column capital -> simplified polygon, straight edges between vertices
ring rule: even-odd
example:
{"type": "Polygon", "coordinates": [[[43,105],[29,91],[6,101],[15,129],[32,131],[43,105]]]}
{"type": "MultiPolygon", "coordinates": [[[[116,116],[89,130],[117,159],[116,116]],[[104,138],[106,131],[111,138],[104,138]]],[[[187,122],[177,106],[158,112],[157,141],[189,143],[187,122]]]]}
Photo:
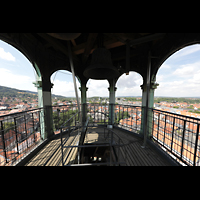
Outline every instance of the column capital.
{"type": "MultiPolygon", "coordinates": [[[[114,91],[118,90],[117,89],[117,87],[114,87],[114,91]]],[[[110,92],[111,87],[109,87],[108,89],[110,92]]]]}
{"type": "MultiPolygon", "coordinates": [[[[155,82],[152,82],[150,85],[150,89],[154,89],[154,90],[158,88],[156,87],[160,85],[159,84],[155,82]]],[[[140,84],[141,89],[145,91],[146,91],[147,85],[145,84],[141,85],[140,84]]]]}
{"type": "MultiPolygon", "coordinates": [[[[37,82],[31,82],[36,86],[34,87],[41,88],[43,86],[42,81],[35,81],[37,82]]],[[[52,83],[50,83],[50,87],[52,88],[54,84],[52,83]]]]}
{"type": "MultiPolygon", "coordinates": [[[[88,88],[88,87],[85,87],[85,88],[87,92],[88,88]]],[[[79,87],[80,92],[82,88],[82,87],[79,87]]],[[[83,88],[84,88],[84,87],[83,87],[83,88]]]]}
{"type": "Polygon", "coordinates": [[[42,87],[42,81],[37,81],[35,82],[31,82],[35,85],[34,86],[38,88],[42,87]]]}

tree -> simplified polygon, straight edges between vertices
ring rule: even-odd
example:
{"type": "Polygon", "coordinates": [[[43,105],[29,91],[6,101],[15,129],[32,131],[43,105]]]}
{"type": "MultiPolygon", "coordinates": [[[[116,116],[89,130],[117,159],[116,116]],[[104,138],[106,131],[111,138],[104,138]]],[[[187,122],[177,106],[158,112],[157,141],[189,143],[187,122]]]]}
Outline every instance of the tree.
{"type": "Polygon", "coordinates": [[[123,119],[131,117],[130,116],[128,112],[126,111],[122,112],[119,112],[117,115],[117,122],[118,124],[120,120],[123,119]]]}
{"type": "MultiPolygon", "coordinates": [[[[53,119],[55,127],[55,130],[57,130],[68,120],[76,113],[79,111],[77,110],[69,110],[66,112],[60,112],[60,110],[57,110],[57,112],[54,112],[53,115],[53,119]]],[[[74,119],[73,119],[69,121],[70,122],[64,125],[68,126],[73,125],[74,121],[74,119]]]]}
{"type": "Polygon", "coordinates": [[[10,131],[10,130],[14,130],[15,129],[14,122],[5,122],[3,128],[4,126],[4,131],[5,129],[4,134],[10,131]]]}

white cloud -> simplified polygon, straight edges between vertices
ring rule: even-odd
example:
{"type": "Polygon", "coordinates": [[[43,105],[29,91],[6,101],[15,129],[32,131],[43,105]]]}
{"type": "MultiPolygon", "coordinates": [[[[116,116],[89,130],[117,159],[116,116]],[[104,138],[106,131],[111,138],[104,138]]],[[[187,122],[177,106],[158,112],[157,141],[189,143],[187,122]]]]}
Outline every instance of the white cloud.
{"type": "Polygon", "coordinates": [[[186,65],[182,65],[171,74],[182,77],[188,77],[196,74],[196,73],[200,68],[200,63],[198,60],[198,62],[187,64],[186,65]]]}
{"type": "Polygon", "coordinates": [[[109,84],[107,80],[92,80],[92,79],[88,81],[87,84],[88,89],[87,92],[87,96],[90,97],[96,96],[107,97],[109,96],[109,92],[108,90],[109,84]]]}
{"type": "Polygon", "coordinates": [[[200,45],[196,44],[196,45],[189,46],[184,48],[180,50],[171,56],[174,58],[178,58],[181,57],[194,53],[198,51],[200,51],[200,45]]]}
{"type": "MultiPolygon", "coordinates": [[[[188,79],[188,81],[190,84],[200,84],[200,70],[196,71],[196,72],[191,79],[188,79]]],[[[199,86],[200,85],[198,85],[198,86],[199,86]]]]}
{"type": "Polygon", "coordinates": [[[5,52],[3,48],[0,47],[0,58],[6,60],[11,61],[15,61],[15,57],[9,52],[5,52]]]}
{"type": "MultiPolygon", "coordinates": [[[[143,83],[143,80],[141,76],[135,72],[130,72],[129,75],[123,74],[118,80],[116,84],[117,89],[116,92],[116,96],[140,96],[142,95],[142,91],[140,85],[144,84],[143,83]]],[[[87,94],[88,97],[97,96],[107,97],[109,96],[109,92],[108,90],[109,84],[107,80],[92,80],[92,79],[88,81],[87,84],[88,89],[87,94]]]]}
{"type": "Polygon", "coordinates": [[[7,69],[3,68],[0,68],[0,85],[10,87],[19,89],[24,90],[37,91],[37,90],[32,83],[32,82],[36,80],[34,80],[30,77],[29,76],[16,74],[7,69]]]}
{"type": "Polygon", "coordinates": [[[162,69],[171,69],[171,66],[167,64],[163,63],[161,66],[162,69]]]}
{"type": "Polygon", "coordinates": [[[139,73],[134,72],[130,72],[129,75],[123,74],[118,80],[116,86],[117,84],[117,88],[130,88],[134,86],[137,86],[139,83],[141,86],[142,82],[142,78],[141,75],[137,74],[139,73]]]}
{"type": "MultiPolygon", "coordinates": [[[[143,83],[142,77],[138,74],[134,72],[130,72],[130,74],[128,75],[122,75],[119,79],[116,85],[117,89],[116,94],[116,96],[140,96],[142,95],[142,91],[140,87],[143,83]]],[[[109,97],[109,89],[108,91],[109,86],[109,82],[106,80],[96,80],[90,79],[87,83],[88,90],[87,91],[87,97],[99,96],[104,97],[109,97]]],[[[52,91],[53,94],[56,94],[66,96],[75,96],[75,94],[73,82],[62,81],[58,79],[55,79],[53,83],[54,85],[52,91]]],[[[81,87],[78,81],[77,82],[77,87],[81,87]]],[[[79,97],[81,96],[79,88],[78,91],[79,97]]]]}
{"type": "Polygon", "coordinates": [[[142,91],[140,85],[144,84],[143,83],[143,81],[142,76],[135,72],[130,72],[129,75],[123,74],[119,79],[117,82],[116,86],[117,86],[116,96],[140,96],[142,95],[142,91]]]}
{"type": "MultiPolygon", "coordinates": [[[[74,86],[73,82],[61,81],[57,79],[53,82],[54,85],[52,89],[52,93],[58,95],[60,95],[68,97],[75,97],[75,93],[74,86]]],[[[76,83],[78,88],[80,87],[80,84],[77,80],[76,83]]],[[[80,90],[78,89],[78,94],[80,98],[80,90]]]]}
{"type": "Polygon", "coordinates": [[[184,66],[186,67],[179,68],[175,70],[172,74],[174,75],[183,77],[193,75],[195,72],[195,70],[193,66],[184,66]]]}
{"type": "Polygon", "coordinates": [[[160,83],[160,82],[164,80],[165,77],[163,76],[165,75],[159,74],[156,76],[156,82],[160,83]]]}
{"type": "MultiPolygon", "coordinates": [[[[194,82],[198,80],[191,78],[193,79],[184,79],[180,81],[172,81],[168,80],[167,82],[160,82],[159,85],[155,91],[155,96],[164,96],[181,97],[195,97],[200,96],[200,88],[199,86],[200,82],[194,82]]],[[[200,71],[198,75],[197,73],[197,77],[199,76],[200,78],[200,71]]],[[[199,81],[199,78],[198,79],[199,81]]]]}

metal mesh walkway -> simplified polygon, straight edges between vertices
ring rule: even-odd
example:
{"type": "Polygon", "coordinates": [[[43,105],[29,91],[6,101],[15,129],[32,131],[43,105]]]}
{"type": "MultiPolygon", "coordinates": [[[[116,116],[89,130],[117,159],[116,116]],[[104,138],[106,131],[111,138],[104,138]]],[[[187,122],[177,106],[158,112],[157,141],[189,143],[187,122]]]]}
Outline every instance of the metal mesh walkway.
{"type": "MultiPolygon", "coordinates": [[[[124,131],[116,129],[113,129],[117,136],[121,138],[121,139],[125,145],[117,146],[115,148],[116,152],[120,151],[121,152],[118,157],[118,161],[124,163],[121,165],[130,166],[166,166],[170,164],[148,145],[144,149],[141,147],[143,142],[140,138],[129,134],[124,131]]],[[[26,163],[26,166],[62,166],[61,145],[60,137],[51,141],[45,146],[31,159],[26,163]]],[[[106,141],[102,136],[103,128],[88,128],[84,143],[102,143],[106,141]]],[[[68,155],[67,162],[73,164],[76,158],[77,154],[77,148],[67,148],[63,151],[65,160],[68,155]],[[71,149],[70,156],[68,154],[71,149]]],[[[77,135],[78,135],[78,131],[74,131],[69,137],[68,133],[63,135],[63,140],[67,139],[65,145],[76,145],[79,139],[77,135]]],[[[117,139],[114,143],[117,144],[117,139]]]]}

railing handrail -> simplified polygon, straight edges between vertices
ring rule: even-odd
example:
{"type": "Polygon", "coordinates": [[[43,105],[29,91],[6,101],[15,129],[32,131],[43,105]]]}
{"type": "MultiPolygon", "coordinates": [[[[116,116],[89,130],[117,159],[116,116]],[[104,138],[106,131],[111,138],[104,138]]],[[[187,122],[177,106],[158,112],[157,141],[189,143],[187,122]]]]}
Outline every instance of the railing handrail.
{"type": "Polygon", "coordinates": [[[19,112],[12,113],[4,115],[1,115],[0,118],[8,117],[9,116],[18,115],[30,112],[35,111],[39,110],[37,111],[44,109],[43,107],[39,107],[41,108],[30,109],[32,110],[27,110],[19,112]]]}
{"type": "Polygon", "coordinates": [[[38,108],[36,109],[28,110],[0,116],[1,120],[0,121],[1,128],[0,126],[0,134],[1,138],[0,141],[3,148],[2,148],[1,152],[4,157],[1,161],[0,165],[11,165],[23,157],[33,148],[39,143],[41,142],[41,129],[38,129],[40,125],[40,118],[41,112],[44,108],[38,108]]]}
{"type": "MultiPolygon", "coordinates": [[[[187,150],[188,154],[194,155],[194,161],[200,158],[199,151],[199,136],[196,130],[200,125],[200,119],[193,117],[179,114],[163,110],[156,109],[152,108],[148,108],[149,112],[149,120],[152,120],[152,126],[149,128],[151,136],[155,138],[153,135],[153,131],[163,135],[165,141],[169,140],[173,143],[177,137],[178,137],[181,142],[180,147],[182,148],[180,153],[180,157],[184,159],[184,150],[187,150]],[[191,143],[191,148],[195,148],[195,152],[191,152],[194,150],[188,150],[184,148],[185,142],[191,143]],[[175,129],[177,123],[180,128],[180,134],[175,129]],[[171,132],[169,133],[168,124],[172,125],[171,126],[171,132]],[[170,133],[173,138],[167,138],[170,133]],[[180,136],[182,130],[184,136],[180,136]],[[164,118],[160,117],[164,114],[164,118]],[[157,128],[154,128],[154,123],[157,128]],[[178,136],[175,134],[179,134],[178,136]]],[[[13,113],[0,116],[1,123],[4,123],[16,120],[17,123],[10,128],[8,128],[5,126],[0,127],[0,133],[5,135],[5,140],[10,142],[5,144],[10,148],[8,150],[4,149],[3,151],[10,151],[12,143],[15,139],[21,145],[22,140],[27,140],[35,134],[30,134],[31,127],[33,128],[33,132],[37,132],[36,128],[40,123],[40,118],[44,113],[46,108],[63,108],[62,112],[66,112],[66,116],[60,120],[67,120],[61,124],[58,129],[69,127],[65,125],[69,122],[79,114],[79,111],[72,115],[71,109],[77,111],[77,104],[71,104],[69,105],[60,105],[44,107],[37,108],[20,112],[13,113]],[[19,135],[24,131],[20,127],[20,123],[27,123],[28,128],[29,128],[28,132],[23,133],[23,137],[19,139],[18,133],[19,135]],[[15,131],[17,133],[13,133],[14,139],[8,138],[8,134],[6,135],[6,131],[10,129],[15,131]],[[24,117],[24,121],[17,118],[20,116],[24,117]],[[31,113],[30,118],[25,117],[30,115],[31,113]],[[67,117],[67,112],[70,114],[67,117]],[[71,117],[68,119],[66,118],[71,117]]],[[[140,106],[119,104],[113,104],[115,106],[114,109],[110,109],[115,113],[114,118],[114,125],[121,127],[129,131],[137,133],[142,132],[142,110],[147,107],[140,106]],[[121,114],[128,111],[129,118],[121,114]],[[122,119],[125,121],[121,121],[116,121],[116,119],[122,119]],[[116,106],[120,108],[117,111],[116,106]]],[[[105,125],[109,123],[108,119],[109,115],[108,114],[109,112],[108,105],[112,105],[110,104],[106,104],[102,105],[98,103],[90,104],[84,103],[89,106],[85,110],[92,120],[93,125],[101,124],[105,125]],[[95,109],[93,113],[98,113],[101,115],[95,116],[89,112],[88,109],[95,109]],[[106,109],[98,110],[102,108],[106,106],[106,109]]],[[[160,137],[158,137],[157,143],[159,144],[164,142],[164,141],[160,141],[160,137]]],[[[192,161],[186,161],[191,165],[192,161]]],[[[23,143],[27,143],[27,147],[29,146],[28,141],[23,143]]],[[[162,147],[166,148],[167,144],[162,147]]],[[[80,122],[79,125],[75,127],[80,127],[80,122]]],[[[76,124],[77,120],[75,120],[75,126],[76,124]]]]}
{"type": "Polygon", "coordinates": [[[170,154],[171,154],[177,158],[179,162],[183,163],[187,165],[195,165],[197,164],[196,159],[200,159],[199,150],[200,152],[199,143],[200,143],[199,138],[199,131],[200,119],[188,116],[178,114],[169,112],[167,111],[163,111],[156,109],[148,109],[152,111],[152,131],[151,135],[154,141],[160,145],[170,154]],[[167,116],[171,118],[171,120],[167,120],[167,116]],[[155,112],[158,116],[156,118],[155,116],[155,112]],[[163,115],[162,119],[160,116],[163,115]]]}
{"type": "MultiPolygon", "coordinates": [[[[108,134],[110,134],[110,141],[109,143],[101,144],[96,143],[92,145],[84,145],[83,142],[79,142],[81,141],[81,137],[79,140],[79,141],[78,145],[69,145],[65,146],[63,141],[62,138],[62,130],[61,133],[60,137],[61,141],[61,146],[62,160],[62,164],[63,166],[67,166],[69,165],[65,165],[65,163],[71,151],[71,149],[69,152],[64,162],[63,149],[64,148],[69,148],[73,149],[74,148],[78,148],[79,160],[82,156],[81,155],[81,151],[79,151],[83,148],[104,147],[110,147],[110,156],[111,156],[111,150],[113,153],[113,149],[111,149],[113,147],[117,147],[115,146],[122,147],[126,145],[118,134],[117,134],[112,130],[110,128],[104,127],[104,138],[105,136],[105,129],[108,130],[108,134]],[[116,144],[112,141],[114,141],[114,136],[112,135],[116,135],[118,139],[119,144],[116,144]]],[[[122,163],[116,160],[118,159],[115,154],[115,161],[111,161],[110,159],[110,162],[97,164],[101,165],[112,164],[118,164],[122,163]]],[[[82,132],[86,133],[89,117],[83,126],[79,126],[79,128],[82,128],[81,134],[82,132]]],[[[79,163],[78,164],[74,164],[74,166],[83,165],[79,163]]],[[[82,164],[85,165],[90,165],[90,163],[86,163],[88,164],[82,164]]],[[[72,144],[75,138],[75,136],[72,142],[72,144]]],[[[80,133],[77,134],[77,135],[78,136],[80,133]]],[[[123,158],[126,159],[126,157],[123,158]]],[[[103,134],[102,132],[101,134],[103,134]]],[[[126,156],[126,153],[125,154],[126,156]]]]}
{"type": "Polygon", "coordinates": [[[61,125],[59,129],[64,128],[65,128],[64,125],[69,122],[73,117],[74,119],[74,115],[75,116],[81,112],[76,112],[73,116],[61,125]]]}
{"type": "Polygon", "coordinates": [[[199,120],[200,122],[200,119],[198,118],[193,117],[179,114],[178,113],[174,113],[167,111],[165,111],[157,109],[152,108],[148,108],[148,109],[160,112],[165,113],[167,113],[171,115],[176,115],[180,117],[184,117],[195,120],[199,120]]]}

